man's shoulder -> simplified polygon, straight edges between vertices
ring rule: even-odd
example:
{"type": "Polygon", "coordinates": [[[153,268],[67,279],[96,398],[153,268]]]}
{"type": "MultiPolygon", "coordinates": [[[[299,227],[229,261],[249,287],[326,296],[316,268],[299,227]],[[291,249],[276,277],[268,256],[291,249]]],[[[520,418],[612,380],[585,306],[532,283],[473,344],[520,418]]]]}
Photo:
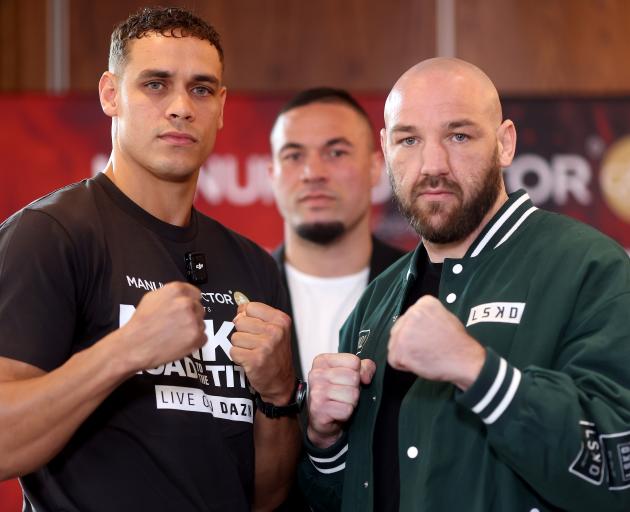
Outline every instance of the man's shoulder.
{"type": "Polygon", "coordinates": [[[527,235],[527,243],[536,245],[544,251],[549,253],[556,252],[568,256],[572,255],[577,256],[591,255],[598,258],[606,254],[614,257],[626,255],[624,249],[613,239],[592,226],[574,218],[562,214],[539,209],[532,218],[532,228],[527,235]]]}
{"type": "Polygon", "coordinates": [[[278,246],[270,253],[272,257],[278,266],[281,267],[283,266],[285,255],[285,247],[284,243],[283,243],[278,246]]]}
{"type": "Polygon", "coordinates": [[[372,240],[372,253],[370,261],[370,281],[376,277],[407,253],[406,252],[394,246],[388,244],[373,235],[372,240]]]}
{"type": "Polygon", "coordinates": [[[95,210],[94,191],[94,179],[87,179],[79,182],[73,183],[53,191],[35,200],[10,216],[1,226],[6,227],[19,223],[27,223],[26,219],[39,219],[39,223],[55,223],[61,226],[64,230],[71,231],[82,226],[89,227],[92,222],[92,214],[95,210]]]}
{"type": "Polygon", "coordinates": [[[69,184],[50,192],[27,205],[24,209],[44,211],[76,211],[76,205],[75,201],[84,202],[90,201],[92,197],[95,180],[92,178],[69,184]]]}
{"type": "Polygon", "coordinates": [[[395,292],[397,288],[396,284],[402,285],[406,278],[413,259],[414,252],[412,251],[403,255],[379,274],[369,283],[364,295],[375,296],[379,297],[386,293],[395,292]]]}

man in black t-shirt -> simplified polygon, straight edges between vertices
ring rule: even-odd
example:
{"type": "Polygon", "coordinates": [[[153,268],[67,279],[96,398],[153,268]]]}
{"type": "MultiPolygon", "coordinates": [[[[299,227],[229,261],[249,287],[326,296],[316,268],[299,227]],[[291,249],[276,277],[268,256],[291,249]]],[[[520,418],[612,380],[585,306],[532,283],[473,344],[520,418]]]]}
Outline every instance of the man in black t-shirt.
{"type": "Polygon", "coordinates": [[[273,409],[291,403],[296,383],[291,358],[287,297],[272,259],[262,249],[192,208],[199,168],[213,148],[216,133],[221,127],[226,90],[222,82],[223,55],[218,35],[210,25],[182,9],[144,9],[118,26],[113,33],[108,71],[100,78],[99,89],[102,110],[112,118],[112,155],[105,171],[96,177],[58,190],[19,211],[0,227],[0,479],[20,477],[27,510],[106,511],[157,510],[244,510],[273,508],[284,499],[294,471],[299,445],[299,431],[293,408],[273,409]]]}

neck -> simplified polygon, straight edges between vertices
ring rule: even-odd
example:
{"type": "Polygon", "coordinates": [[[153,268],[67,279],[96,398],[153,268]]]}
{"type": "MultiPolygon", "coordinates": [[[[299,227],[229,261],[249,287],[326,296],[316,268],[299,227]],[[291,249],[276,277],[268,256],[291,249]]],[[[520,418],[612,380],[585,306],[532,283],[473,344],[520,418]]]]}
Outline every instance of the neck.
{"type": "Polygon", "coordinates": [[[502,190],[492,208],[487,212],[482,221],[474,231],[470,233],[467,237],[461,240],[450,243],[444,244],[433,243],[426,240],[422,242],[426,249],[430,261],[434,263],[441,263],[447,258],[459,259],[464,256],[472,244],[477,238],[481,232],[508,199],[507,193],[502,190]]]}
{"type": "Polygon", "coordinates": [[[136,169],[132,170],[112,155],[104,172],[113,183],[129,198],[148,213],[164,222],[177,226],[185,226],[189,224],[191,215],[191,210],[195,194],[198,171],[188,180],[181,182],[168,181],[160,178],[145,169],[136,169]]]}
{"type": "Polygon", "coordinates": [[[317,277],[337,277],[356,273],[369,266],[372,250],[372,242],[368,216],[366,216],[354,228],[347,231],[338,239],[327,245],[320,245],[301,238],[292,228],[285,223],[284,227],[285,245],[285,258],[287,262],[300,271],[317,277]]]}

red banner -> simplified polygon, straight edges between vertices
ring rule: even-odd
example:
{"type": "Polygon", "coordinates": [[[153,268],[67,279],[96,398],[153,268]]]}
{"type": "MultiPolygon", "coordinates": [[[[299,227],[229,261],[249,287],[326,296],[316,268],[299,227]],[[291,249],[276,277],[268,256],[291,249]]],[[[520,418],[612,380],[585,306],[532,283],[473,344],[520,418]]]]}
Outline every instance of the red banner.
{"type": "MultiPolygon", "coordinates": [[[[0,221],[35,198],[64,185],[90,176],[105,167],[110,149],[110,120],[101,111],[97,98],[74,97],[60,98],[30,96],[6,97],[0,97],[7,132],[0,140],[0,150],[5,156],[0,180],[0,221]]],[[[269,133],[276,113],[287,98],[237,95],[228,99],[225,112],[225,127],[219,134],[214,152],[202,168],[195,205],[203,212],[268,248],[276,246],[282,239],[282,223],[275,206],[267,174],[269,158],[269,133]]],[[[364,97],[362,102],[377,126],[382,126],[383,97],[364,97]]],[[[377,205],[388,202],[391,192],[384,174],[383,179],[374,192],[376,215],[382,210],[377,205]]]]}
{"type": "MultiPolygon", "coordinates": [[[[514,99],[504,101],[504,114],[515,121],[519,138],[517,157],[505,174],[508,189],[526,188],[536,205],[570,215],[593,225],[630,250],[630,103],[628,99],[585,100],[557,99],[514,99]]],[[[36,198],[64,185],[90,176],[104,167],[110,150],[110,121],[101,111],[96,94],[90,97],[0,96],[0,106],[3,122],[0,150],[3,164],[0,173],[0,221],[36,198]]],[[[287,98],[258,95],[228,95],[225,113],[225,127],[219,135],[214,153],[202,168],[195,205],[202,211],[268,248],[272,248],[282,240],[282,224],[275,208],[267,176],[269,153],[268,135],[277,111],[287,98]]],[[[387,180],[384,176],[373,195],[375,217],[374,227],[379,236],[402,247],[412,248],[418,241],[391,201],[387,180]]],[[[378,130],[382,125],[384,95],[359,97],[378,130]]],[[[13,482],[0,485],[0,510],[10,512],[19,510],[17,488],[13,482]]]]}
{"type": "MultiPolygon", "coordinates": [[[[505,115],[515,121],[519,135],[517,157],[505,174],[508,189],[526,188],[537,205],[570,215],[593,225],[630,249],[630,139],[623,138],[630,132],[630,101],[626,100],[508,100],[504,102],[505,115]]],[[[88,177],[104,167],[110,150],[109,119],[101,112],[97,97],[3,96],[0,100],[4,121],[0,147],[4,162],[0,176],[0,220],[39,196],[68,183],[88,177]]],[[[229,95],[225,113],[225,127],[219,135],[215,150],[202,169],[195,204],[202,211],[269,248],[279,244],[282,234],[281,221],[275,208],[267,174],[269,155],[268,135],[276,113],[286,98],[257,95],[229,95]]],[[[391,202],[387,180],[385,175],[373,195],[375,216],[374,229],[381,237],[406,248],[414,247],[417,240],[391,202]]],[[[361,96],[360,99],[378,130],[382,125],[383,96],[361,96]]]]}

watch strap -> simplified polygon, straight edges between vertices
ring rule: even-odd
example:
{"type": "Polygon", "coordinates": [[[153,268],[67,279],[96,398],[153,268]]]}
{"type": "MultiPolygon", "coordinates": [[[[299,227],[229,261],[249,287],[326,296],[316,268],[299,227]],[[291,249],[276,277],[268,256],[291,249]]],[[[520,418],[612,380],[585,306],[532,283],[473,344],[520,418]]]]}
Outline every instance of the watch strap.
{"type": "Polygon", "coordinates": [[[266,416],[273,419],[298,414],[302,409],[305,399],[307,386],[306,382],[296,378],[296,385],[294,390],[292,403],[282,406],[275,405],[275,404],[263,401],[261,396],[257,391],[255,394],[255,402],[256,408],[260,410],[266,416]]]}

